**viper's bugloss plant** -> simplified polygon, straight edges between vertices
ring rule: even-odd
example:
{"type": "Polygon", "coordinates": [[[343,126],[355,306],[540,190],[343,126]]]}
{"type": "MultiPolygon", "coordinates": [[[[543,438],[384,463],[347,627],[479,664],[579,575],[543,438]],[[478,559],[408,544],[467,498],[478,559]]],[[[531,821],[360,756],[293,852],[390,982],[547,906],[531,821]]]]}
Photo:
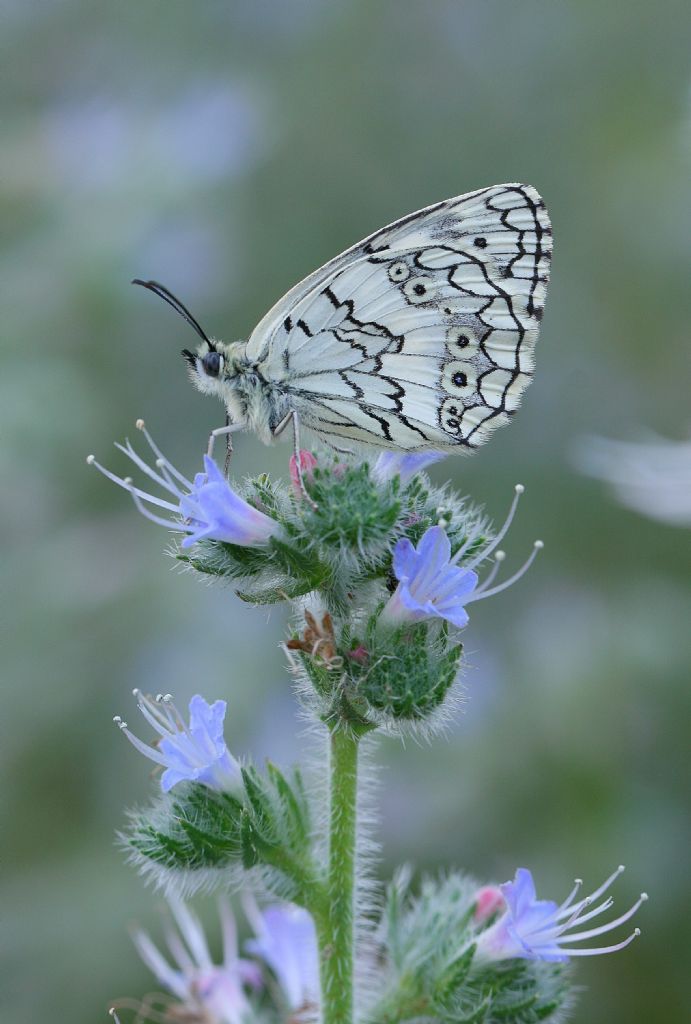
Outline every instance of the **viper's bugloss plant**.
{"type": "Polygon", "coordinates": [[[169,958],[143,932],[135,932],[136,947],[166,993],[168,1017],[208,1024],[319,1020],[327,1024],[388,1024],[416,1020],[521,1024],[562,1020],[575,999],[569,959],[623,949],[638,933],[638,928],[603,947],[580,944],[625,925],[646,898],[644,894],[624,913],[599,924],[612,900],[604,895],[621,868],[587,898],[579,898],[580,881],[562,904],[537,899],[531,872],[521,867],[512,883],[482,885],[457,873],[411,885],[411,872],[399,872],[380,900],[373,877],[366,817],[358,810],[363,777],[359,749],[379,731],[401,736],[413,730],[432,735],[454,709],[463,664],[463,636],[472,602],[498,595],[523,577],[543,544],[538,541],[520,569],[498,582],[505,555],[501,549],[524,489],[517,485],[507,518],[497,532],[473,503],[431,483],[424,471],[441,453],[383,454],[370,461],[339,453],[301,451],[290,463],[287,484],[262,475],[232,485],[207,453],[201,471],[190,481],[166,458],[138,420],[152,455],[153,466],[128,442],[119,448],[156,491],[87,460],[130,494],[145,517],[179,537],[170,552],[183,569],[233,584],[239,597],[256,604],[288,603],[293,616],[285,649],[298,700],[329,748],[305,781],[299,767],[285,773],[270,761],[263,769],[230,754],[224,732],[226,702],[204,681],[184,717],[168,694],[150,697],[135,691],[139,709],[158,739],[149,744],[116,717],[131,745],[163,769],[152,806],[132,812],[121,841],[141,873],[166,890],[177,929],[168,931],[169,958]],[[244,889],[245,913],[254,932],[240,957],[230,906],[219,904],[225,949],[220,964],[212,960],[198,920],[183,899],[201,888],[244,889]]]}

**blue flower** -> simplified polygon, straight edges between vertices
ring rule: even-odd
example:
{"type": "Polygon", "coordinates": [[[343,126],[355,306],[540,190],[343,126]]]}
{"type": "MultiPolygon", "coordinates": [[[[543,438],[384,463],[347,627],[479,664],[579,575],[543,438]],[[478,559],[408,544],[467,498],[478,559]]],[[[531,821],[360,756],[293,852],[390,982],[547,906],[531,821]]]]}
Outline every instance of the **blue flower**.
{"type": "Polygon", "coordinates": [[[91,454],[86,461],[95,466],[112,481],[130,492],[138,509],[145,517],[158,524],[186,534],[181,546],[186,548],[201,540],[208,539],[244,546],[262,545],[282,530],[276,521],[248,503],[233,490],[213,460],[208,455],[204,455],[204,472],[196,475],[193,482],[185,478],[162,454],[145,428],[143,421],[139,420],[136,425],[144,434],[156,458],[156,470],[152,469],[135,451],[128,440],[125,445],[116,445],[143,472],[172,497],[174,501],[155,496],[134,486],[130,478],[121,478],[102,467],[91,454]],[[173,515],[172,520],[155,514],[144,503],[162,508],[173,515]]]}
{"type": "Polygon", "coordinates": [[[451,549],[449,540],[443,528],[437,525],[427,530],[416,549],[407,538],[400,539],[395,548],[393,558],[393,570],[400,584],[382,612],[381,620],[393,624],[420,620],[431,617],[442,617],[461,629],[468,623],[468,616],[464,608],[478,583],[478,577],[475,572],[451,564],[451,549]]]}
{"type": "Polygon", "coordinates": [[[531,872],[524,868],[518,868],[513,882],[509,881],[500,886],[506,905],[506,911],[494,924],[480,935],[477,941],[476,955],[482,960],[495,961],[517,958],[561,962],[573,956],[588,956],[614,952],[627,946],[641,932],[637,929],[619,943],[604,947],[573,948],[566,944],[583,941],[612,930],[630,919],[647,897],[644,892],[630,909],[612,921],[598,927],[575,932],[582,924],[609,909],[614,904],[610,896],[597,906],[590,908],[611,885],[624,869],[621,865],[603,884],[588,897],[576,900],[582,881],[578,879],[566,900],[560,906],[552,901],[538,900],[531,872]]]}
{"type": "Polygon", "coordinates": [[[219,699],[210,705],[199,695],[193,696],[189,703],[189,727],[173,704],[171,695],[159,695],[155,700],[134,690],[139,709],[149,723],[161,737],[156,746],[150,746],[132,734],[127,725],[118,715],[113,719],[129,740],[142,754],[165,768],[161,778],[161,790],[166,793],[179,782],[186,781],[201,783],[220,791],[238,789],[242,783],[240,766],[228,751],[223,734],[223,724],[227,706],[225,701],[219,699]]]}
{"type": "Polygon", "coordinates": [[[414,475],[446,457],[447,453],[438,451],[406,453],[386,451],[379,455],[373,467],[373,476],[382,483],[397,475],[399,476],[402,484],[407,483],[414,475]]]}
{"type": "Polygon", "coordinates": [[[207,1024],[239,1024],[254,1018],[243,986],[248,985],[256,989],[261,983],[261,976],[253,962],[238,958],[235,922],[231,911],[226,901],[218,900],[223,936],[223,962],[219,965],[213,963],[200,921],[181,899],[168,898],[169,905],[178,930],[168,929],[167,940],[173,959],[173,964],[160,952],[147,933],[138,929],[133,932],[133,939],[141,958],[157,979],[179,1002],[171,1007],[170,1019],[196,1021],[203,1021],[207,1024]]]}
{"type": "Polygon", "coordinates": [[[515,583],[529,568],[537,553],[543,546],[541,541],[535,542],[532,554],[520,570],[507,580],[494,587],[490,587],[504,558],[504,553],[496,549],[507,532],[513,518],[518,501],[524,489],[518,484],[508,517],[496,536],[467,565],[458,564],[476,538],[472,535],[452,557],[450,541],[443,527],[439,525],[429,528],[422,537],[416,548],[406,537],[398,541],[393,554],[393,570],[399,584],[381,614],[379,622],[392,627],[429,618],[441,618],[460,629],[467,625],[469,617],[464,607],[474,601],[495,595],[515,583]],[[475,569],[494,552],[494,565],[481,585],[475,569]]]}
{"type": "Polygon", "coordinates": [[[318,950],[315,926],[311,915],[305,910],[293,904],[273,904],[260,911],[253,901],[247,899],[245,910],[257,937],[245,943],[246,950],[264,960],[276,976],[291,1012],[316,1016],[320,995],[318,950]]]}

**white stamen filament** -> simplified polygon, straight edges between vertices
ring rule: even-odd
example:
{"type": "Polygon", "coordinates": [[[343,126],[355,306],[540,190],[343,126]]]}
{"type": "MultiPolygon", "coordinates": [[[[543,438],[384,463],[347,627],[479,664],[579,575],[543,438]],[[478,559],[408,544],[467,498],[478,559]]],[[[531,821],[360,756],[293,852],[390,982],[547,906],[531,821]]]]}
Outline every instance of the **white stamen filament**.
{"type": "Polygon", "coordinates": [[[502,550],[495,552],[494,558],[494,562],[490,571],[483,581],[481,588],[484,590],[493,582],[506,556],[502,550]]]}
{"type": "Polygon", "coordinates": [[[173,475],[163,459],[156,459],[156,467],[160,470],[161,474],[171,489],[175,489],[176,486],[173,475]]]}
{"type": "Polygon", "coordinates": [[[625,865],[619,865],[615,870],[595,891],[590,894],[589,898],[591,902],[597,900],[614,882],[625,870],[625,865]]]}
{"type": "Polygon", "coordinates": [[[160,487],[172,495],[179,501],[183,496],[183,492],[176,485],[168,483],[164,477],[149,466],[138,454],[127,439],[125,445],[116,442],[115,447],[129,458],[140,470],[160,487]]]}
{"type": "Polygon", "coordinates": [[[164,708],[164,714],[174,730],[186,732],[189,736],[189,731],[185,721],[174,702],[172,693],[158,694],[156,698],[156,703],[159,708],[162,704],[164,708]]]}
{"type": "Polygon", "coordinates": [[[143,420],[139,419],[136,423],[137,429],[141,430],[145,437],[156,458],[173,476],[189,490],[192,490],[193,485],[183,474],[178,471],[162,453],[157,446],[146,428],[143,420]]]}
{"type": "Polygon", "coordinates": [[[607,923],[596,928],[589,929],[583,932],[579,932],[568,936],[568,941],[581,941],[614,929],[631,918],[643,903],[647,901],[648,897],[646,893],[642,893],[639,898],[632,906],[629,910],[614,920],[607,923]]]}
{"type": "Polygon", "coordinates": [[[557,919],[559,919],[567,914],[575,898],[583,885],[583,880],[580,878],[575,878],[573,888],[558,910],[557,919]]]}
{"type": "MultiPolygon", "coordinates": [[[[143,503],[143,499],[162,506],[168,506],[167,502],[160,501],[146,494],[144,494],[132,486],[130,481],[130,486],[127,487],[138,511],[151,522],[177,532],[190,532],[184,523],[179,523],[166,519],[151,512],[143,503]]],[[[171,511],[179,515],[181,510],[170,505],[171,511]]]]}
{"type": "Polygon", "coordinates": [[[144,696],[139,691],[136,695],[139,709],[147,721],[156,732],[163,738],[169,737],[175,730],[171,728],[171,724],[169,720],[160,714],[144,696]]]}
{"type": "MultiPolygon", "coordinates": [[[[523,485],[517,484],[514,489],[514,496],[507,516],[503,525],[493,539],[464,568],[472,570],[488,557],[495,551],[509,530],[515,514],[519,500],[525,489],[523,485]]],[[[466,542],[450,561],[450,564],[456,564],[468,548],[473,542],[474,538],[470,537],[466,542]]]]}
{"type": "Polygon", "coordinates": [[[565,948],[560,947],[560,952],[567,956],[590,956],[610,953],[618,951],[626,947],[636,938],[641,934],[640,928],[636,928],[628,937],[619,943],[605,947],[601,947],[581,949],[565,948]]]}
{"type": "MultiPolygon", "coordinates": [[[[613,900],[610,896],[598,906],[586,914],[582,914],[582,910],[586,909],[590,904],[590,897],[583,901],[578,906],[571,908],[572,912],[565,922],[558,925],[559,915],[553,916],[548,923],[537,929],[531,934],[539,936],[549,932],[555,937],[563,936],[572,926],[579,925],[608,910],[613,904],[613,900]]],[[[574,936],[568,936],[569,940],[574,936]]]]}
{"type": "Polygon", "coordinates": [[[120,478],[104,467],[97,461],[92,454],[87,459],[87,464],[95,466],[103,475],[119,486],[127,490],[132,494],[137,494],[140,498],[158,506],[179,514],[179,506],[173,504],[165,500],[133,487],[131,477],[120,478]]]}
{"type": "Polygon", "coordinates": [[[464,600],[464,605],[480,599],[493,596],[503,591],[518,581],[530,568],[538,553],[544,546],[543,542],[538,540],[534,543],[532,552],[530,556],[519,570],[506,580],[494,587],[488,588],[487,584],[494,578],[492,574],[474,593],[464,600]]]}
{"type": "MultiPolygon", "coordinates": [[[[152,727],[162,738],[174,737],[182,731],[189,736],[189,732],[179,715],[182,729],[178,728],[169,711],[167,717],[158,713],[152,701],[135,688],[133,694],[137,700],[139,709],[152,727]]],[[[145,743],[131,732],[127,724],[120,716],[116,715],[113,720],[118,727],[135,747],[143,754],[166,768],[168,764],[167,759],[158,751],[157,747],[145,743]]]]}
{"type": "Polygon", "coordinates": [[[559,927],[560,934],[565,931],[577,920],[579,925],[595,917],[609,909],[613,906],[614,902],[613,897],[607,897],[602,903],[585,914],[578,913],[567,920],[567,922],[559,927]]]}
{"type": "MultiPolygon", "coordinates": [[[[619,865],[615,871],[594,891],[577,905],[584,909],[587,904],[591,904],[607,891],[618,877],[622,874],[625,869],[625,865],[619,865]]],[[[567,903],[559,910],[558,919],[572,913],[573,908],[567,903]]],[[[582,884],[582,879],[576,880],[582,884]]]]}
{"type": "Polygon", "coordinates": [[[168,767],[168,760],[154,747],[143,742],[130,731],[126,723],[119,723],[119,727],[123,733],[136,749],[145,756],[163,767],[168,767]]]}
{"type": "Polygon", "coordinates": [[[137,700],[138,706],[144,716],[154,729],[164,738],[183,733],[189,737],[190,733],[187,724],[175,705],[171,694],[158,694],[154,700],[144,694],[139,689],[134,689],[133,694],[137,700]]]}

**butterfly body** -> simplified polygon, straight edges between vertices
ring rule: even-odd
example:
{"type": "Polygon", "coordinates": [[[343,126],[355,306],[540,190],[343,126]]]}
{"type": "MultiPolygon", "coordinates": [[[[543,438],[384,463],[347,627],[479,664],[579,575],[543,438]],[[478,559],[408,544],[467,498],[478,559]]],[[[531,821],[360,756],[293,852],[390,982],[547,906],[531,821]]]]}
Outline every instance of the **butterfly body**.
{"type": "Polygon", "coordinates": [[[246,425],[268,444],[292,414],[329,444],[352,443],[404,450],[467,450],[478,446],[514,413],[532,376],[535,345],[542,315],[552,249],[551,226],[543,201],[532,186],[512,184],[495,186],[436,204],[399,220],[347,250],[291,289],[262,319],[246,343],[223,344],[206,338],[195,354],[185,352],[195,386],[224,399],[231,424],[246,425]]]}

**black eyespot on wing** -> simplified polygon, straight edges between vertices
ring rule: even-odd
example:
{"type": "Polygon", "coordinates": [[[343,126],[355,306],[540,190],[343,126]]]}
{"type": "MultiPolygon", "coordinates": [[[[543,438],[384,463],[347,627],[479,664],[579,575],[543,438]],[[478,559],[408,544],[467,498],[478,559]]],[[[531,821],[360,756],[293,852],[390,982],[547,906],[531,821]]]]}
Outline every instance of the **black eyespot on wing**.
{"type": "Polygon", "coordinates": [[[202,358],[202,365],[205,373],[211,377],[218,377],[222,363],[222,356],[216,351],[210,351],[202,358]]]}

